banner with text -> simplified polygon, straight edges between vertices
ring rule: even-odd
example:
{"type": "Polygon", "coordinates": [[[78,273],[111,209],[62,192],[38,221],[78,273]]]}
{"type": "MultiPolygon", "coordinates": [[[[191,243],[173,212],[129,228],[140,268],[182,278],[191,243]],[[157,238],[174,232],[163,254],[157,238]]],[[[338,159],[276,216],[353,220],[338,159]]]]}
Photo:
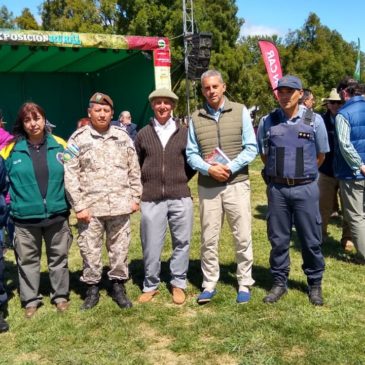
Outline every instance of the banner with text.
{"type": "MultiPolygon", "coordinates": [[[[282,71],[281,67],[279,54],[275,44],[270,41],[265,40],[261,40],[258,42],[268,75],[273,91],[277,86],[278,81],[282,76],[282,71]]],[[[275,97],[277,92],[274,91],[275,97]]]]}

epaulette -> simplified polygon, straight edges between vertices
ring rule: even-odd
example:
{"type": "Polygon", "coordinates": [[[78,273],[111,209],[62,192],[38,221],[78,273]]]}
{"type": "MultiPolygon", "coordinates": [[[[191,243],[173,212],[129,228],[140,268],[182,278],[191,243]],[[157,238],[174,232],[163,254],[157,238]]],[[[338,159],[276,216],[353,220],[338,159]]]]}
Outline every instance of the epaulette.
{"type": "Polygon", "coordinates": [[[314,123],[315,117],[314,112],[310,109],[306,109],[306,110],[302,117],[302,121],[307,125],[312,125],[310,124],[314,123]]]}
{"type": "Polygon", "coordinates": [[[74,138],[79,135],[86,131],[87,129],[88,131],[89,126],[87,125],[85,126],[84,126],[75,130],[70,137],[70,138],[74,138]]]}
{"type": "Polygon", "coordinates": [[[125,130],[119,125],[110,125],[110,127],[114,127],[118,129],[125,130]]]}

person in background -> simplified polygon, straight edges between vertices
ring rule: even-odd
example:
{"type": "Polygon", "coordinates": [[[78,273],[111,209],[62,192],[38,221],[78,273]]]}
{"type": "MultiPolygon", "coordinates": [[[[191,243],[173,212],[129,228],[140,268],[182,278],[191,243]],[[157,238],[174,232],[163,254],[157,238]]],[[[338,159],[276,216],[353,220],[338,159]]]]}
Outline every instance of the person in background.
{"type": "Polygon", "coordinates": [[[321,249],[321,220],[319,208],[319,190],[317,182],[318,168],[322,163],[329,149],[326,130],[322,118],[311,110],[307,108],[299,106],[299,99],[303,96],[302,82],[297,76],[287,75],[278,80],[277,94],[280,107],[261,119],[258,130],[258,142],[260,155],[265,167],[264,171],[268,187],[267,191],[268,199],[267,230],[272,249],[270,253],[270,269],[273,279],[273,286],[269,292],[264,298],[264,303],[274,303],[287,293],[287,284],[290,268],[289,250],[293,223],[300,239],[303,261],[302,268],[307,277],[309,302],[315,305],[323,305],[322,288],[322,279],[325,266],[324,259],[321,249]]]}
{"type": "Polygon", "coordinates": [[[79,119],[77,123],[77,129],[78,129],[90,124],[90,118],[86,117],[79,119]]]}
{"type": "Polygon", "coordinates": [[[198,182],[198,189],[200,208],[201,234],[201,266],[203,274],[203,290],[197,298],[199,304],[209,303],[216,293],[216,287],[220,273],[218,254],[218,248],[223,219],[226,214],[234,238],[237,266],[238,293],[236,299],[236,303],[247,303],[251,297],[250,288],[254,283],[252,276],[253,255],[251,231],[251,224],[250,183],[248,173],[248,165],[253,161],[257,154],[257,144],[249,112],[244,105],[232,102],[224,95],[226,88],[221,73],[215,70],[209,70],[201,75],[202,92],[206,100],[204,107],[195,111],[189,124],[188,141],[186,152],[188,162],[193,169],[199,171],[198,182]],[[211,161],[207,159],[218,146],[227,157],[223,163],[211,161]]]}
{"type": "MultiPolygon", "coordinates": [[[[326,128],[330,150],[330,151],[326,153],[324,162],[319,168],[319,176],[318,183],[320,194],[320,199],[319,203],[322,220],[322,241],[325,242],[328,237],[327,229],[330,217],[334,209],[334,202],[337,202],[337,193],[339,189],[339,180],[334,177],[333,165],[335,129],[335,118],[338,111],[342,104],[341,98],[334,87],[327,98],[323,99],[324,105],[326,105],[327,111],[322,115],[326,128]]],[[[345,251],[350,251],[354,248],[351,238],[351,232],[349,224],[343,218],[342,227],[342,231],[341,244],[345,251]]]]}
{"type": "MultiPolygon", "coordinates": [[[[14,231],[14,225],[10,216],[9,217],[10,207],[10,197],[9,193],[6,193],[5,198],[7,208],[7,212],[6,216],[3,221],[4,228],[0,228],[0,245],[4,246],[6,245],[5,234],[5,229],[8,235],[9,247],[12,247],[13,243],[14,231]]],[[[5,130],[5,126],[6,122],[4,120],[3,113],[0,108],[0,151],[8,144],[13,140],[13,135],[9,133],[9,132],[5,130]]]]}
{"type": "Polygon", "coordinates": [[[303,96],[300,98],[299,103],[299,104],[304,106],[308,109],[313,110],[313,108],[315,104],[315,99],[313,94],[311,90],[309,89],[303,89],[303,96]]]}
{"type": "Polygon", "coordinates": [[[137,133],[137,126],[134,122],[133,124],[132,121],[131,115],[129,111],[122,111],[119,116],[118,120],[116,121],[112,121],[111,125],[119,126],[128,133],[128,134],[133,141],[135,140],[137,133]]]}
{"type": "Polygon", "coordinates": [[[337,90],[344,104],[338,111],[336,116],[335,127],[336,130],[335,141],[334,169],[335,177],[340,180],[340,193],[342,198],[344,219],[350,224],[352,241],[356,249],[359,256],[359,262],[365,263],[365,207],[364,203],[365,199],[365,100],[362,94],[363,91],[358,82],[350,77],[346,77],[337,85],[337,90]]]}
{"type": "Polygon", "coordinates": [[[139,303],[150,302],[157,293],[160,281],[161,255],[168,225],[171,233],[173,250],[170,262],[172,299],[175,304],[182,304],[186,301],[187,274],[189,262],[189,253],[193,222],[193,204],[188,182],[195,173],[187,164],[185,153],[187,138],[187,129],[172,119],[172,113],[178,98],[172,91],[164,88],[156,90],[149,95],[149,100],[155,117],[137,135],[135,142],[141,168],[143,189],[141,208],[141,237],[145,275],[142,294],[139,298],[139,303]]]}
{"type": "Polygon", "coordinates": [[[32,102],[28,102],[22,105],[19,110],[13,128],[14,141],[1,150],[1,155],[4,159],[10,185],[11,207],[10,213],[15,225],[14,249],[16,254],[19,278],[20,299],[25,309],[25,317],[29,318],[34,315],[42,302],[42,297],[39,292],[42,245],[43,239],[45,243],[51,290],[51,302],[55,304],[59,313],[68,310],[69,286],[68,253],[72,240],[72,236],[68,224],[69,208],[66,198],[64,187],[64,170],[62,160],[63,151],[66,144],[64,140],[49,133],[46,128],[46,116],[42,107],[32,102]]]}
{"type": "MultiPolygon", "coordinates": [[[[8,313],[7,308],[8,296],[4,284],[4,249],[2,244],[0,244],[0,333],[6,332],[9,330],[9,326],[5,319],[8,313]]],[[[0,156],[0,193],[4,194],[7,188],[6,177],[6,173],[4,161],[0,156]]],[[[0,199],[0,205],[1,219],[5,218],[6,212],[6,204],[5,199],[0,199]]]]}
{"type": "Polygon", "coordinates": [[[83,262],[83,272],[80,280],[87,285],[87,291],[81,310],[89,310],[99,303],[99,284],[102,278],[103,265],[102,259],[103,236],[106,232],[106,246],[109,258],[110,268],[108,272],[108,277],[112,287],[112,298],[120,308],[132,308],[132,303],[127,296],[124,282],[129,279],[129,273],[127,260],[131,234],[130,223],[130,214],[139,210],[139,205],[142,188],[140,178],[140,169],[136,152],[133,143],[126,133],[119,128],[110,125],[113,114],[113,101],[108,95],[98,92],[89,99],[88,115],[90,119],[90,124],[75,131],[69,139],[63,158],[65,169],[65,185],[69,200],[76,213],[79,231],[78,243],[83,262]]]}
{"type": "Polygon", "coordinates": [[[5,130],[5,126],[6,122],[4,120],[3,113],[1,109],[0,110],[0,150],[8,144],[13,138],[12,134],[11,134],[5,130]]]}

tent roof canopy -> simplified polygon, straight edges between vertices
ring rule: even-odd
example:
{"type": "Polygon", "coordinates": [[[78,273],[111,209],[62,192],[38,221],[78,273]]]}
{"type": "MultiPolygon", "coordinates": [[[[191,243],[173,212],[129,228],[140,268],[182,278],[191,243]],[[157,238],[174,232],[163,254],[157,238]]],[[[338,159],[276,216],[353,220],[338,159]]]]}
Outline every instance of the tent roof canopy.
{"type": "Polygon", "coordinates": [[[38,31],[18,30],[0,29],[0,73],[26,72],[75,73],[89,73],[99,71],[121,62],[125,59],[135,55],[138,51],[164,49],[169,49],[169,42],[167,38],[159,37],[123,36],[119,35],[38,31]]]}
{"type": "Polygon", "coordinates": [[[72,73],[76,72],[89,73],[99,71],[121,62],[126,58],[134,55],[139,51],[133,50],[110,49],[90,48],[71,48],[51,46],[4,45],[0,45],[0,72],[8,73],[19,72],[55,72],[72,73]]]}

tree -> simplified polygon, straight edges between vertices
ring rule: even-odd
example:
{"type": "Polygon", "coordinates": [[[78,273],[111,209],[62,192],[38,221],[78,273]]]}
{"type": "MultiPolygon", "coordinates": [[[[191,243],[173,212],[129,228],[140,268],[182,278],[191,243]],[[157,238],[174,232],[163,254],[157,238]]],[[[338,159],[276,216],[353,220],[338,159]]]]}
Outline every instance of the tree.
{"type": "Polygon", "coordinates": [[[24,8],[20,16],[15,18],[15,22],[18,28],[22,29],[33,30],[38,30],[40,27],[34,17],[29,8],[24,8]]]}
{"type": "Polygon", "coordinates": [[[44,30],[60,31],[94,33],[112,33],[108,30],[108,26],[103,26],[103,17],[99,15],[102,13],[98,5],[99,2],[91,0],[47,0],[42,4],[41,16],[44,30]]]}
{"type": "Polygon", "coordinates": [[[334,87],[344,75],[352,75],[355,67],[357,52],[356,45],[347,43],[336,30],[331,30],[327,27],[321,24],[318,15],[311,13],[302,28],[290,33],[284,41],[285,48],[282,55],[283,61],[283,68],[288,73],[295,73],[303,79],[305,86],[313,89],[317,98],[322,97],[334,87]]]}
{"type": "Polygon", "coordinates": [[[0,7],[0,28],[10,29],[14,28],[14,20],[13,13],[8,10],[6,6],[5,7],[4,5],[0,7]]]}
{"type": "MultiPolygon", "coordinates": [[[[181,0],[44,0],[41,9],[42,27],[46,30],[152,36],[164,36],[170,39],[172,58],[172,80],[174,91],[181,97],[177,110],[179,114],[185,113],[185,91],[183,21],[181,0]]],[[[240,30],[245,20],[237,16],[238,9],[235,0],[222,0],[215,2],[208,0],[194,0],[194,23],[195,32],[211,32],[213,36],[213,45],[211,56],[210,67],[221,71],[227,84],[227,95],[233,100],[244,103],[248,106],[259,105],[261,114],[269,112],[276,104],[267,77],[265,68],[257,44],[259,37],[239,38],[240,30]]],[[[344,75],[353,75],[356,58],[356,45],[345,42],[339,33],[323,25],[316,14],[310,13],[303,26],[299,29],[289,32],[284,38],[268,37],[278,45],[284,75],[291,72],[301,77],[305,86],[312,88],[318,100],[329,92],[344,75]]],[[[199,82],[191,82],[191,110],[201,99],[199,82]]],[[[3,6],[0,10],[0,24],[6,22],[6,27],[13,26],[12,14],[3,6]]],[[[33,29],[30,12],[16,19],[18,26],[27,29],[33,29]]]]}
{"type": "MultiPolygon", "coordinates": [[[[357,52],[356,44],[348,44],[336,30],[332,30],[321,24],[319,17],[311,12],[304,24],[300,29],[289,32],[285,38],[266,37],[277,45],[280,56],[283,74],[293,74],[300,77],[305,87],[312,89],[317,100],[326,96],[332,88],[336,86],[340,79],[346,75],[352,75],[354,70],[357,52]]],[[[277,104],[273,96],[266,73],[265,67],[260,55],[257,43],[261,37],[252,37],[242,38],[239,42],[238,48],[246,49],[245,53],[237,53],[237,62],[241,62],[244,70],[237,77],[236,85],[245,90],[242,95],[243,100],[249,105],[259,105],[261,116],[267,113],[277,104]]],[[[233,69],[230,64],[227,69],[233,69]]],[[[321,107],[319,102],[316,108],[321,107]]]]}

